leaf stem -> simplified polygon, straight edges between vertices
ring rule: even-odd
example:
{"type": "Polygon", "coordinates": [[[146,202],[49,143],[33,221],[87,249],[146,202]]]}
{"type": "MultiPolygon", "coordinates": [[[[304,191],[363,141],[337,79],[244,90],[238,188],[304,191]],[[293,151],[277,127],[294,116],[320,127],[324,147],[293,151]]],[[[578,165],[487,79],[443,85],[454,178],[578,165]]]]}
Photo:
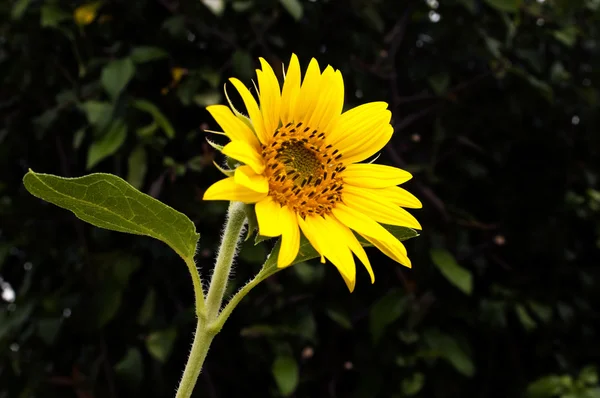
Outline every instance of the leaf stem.
{"type": "Polygon", "coordinates": [[[201,320],[206,321],[206,311],[205,304],[204,295],[201,278],[199,273],[195,262],[193,258],[183,258],[186,264],[190,273],[192,279],[195,297],[195,308],[197,317],[201,320]]]}
{"type": "Polygon", "coordinates": [[[215,334],[219,332],[230,315],[235,308],[246,295],[257,285],[264,280],[278,271],[280,270],[272,267],[270,268],[264,268],[249,282],[236,293],[230,300],[223,309],[215,321],[209,326],[211,331],[214,331],[215,334]]]}

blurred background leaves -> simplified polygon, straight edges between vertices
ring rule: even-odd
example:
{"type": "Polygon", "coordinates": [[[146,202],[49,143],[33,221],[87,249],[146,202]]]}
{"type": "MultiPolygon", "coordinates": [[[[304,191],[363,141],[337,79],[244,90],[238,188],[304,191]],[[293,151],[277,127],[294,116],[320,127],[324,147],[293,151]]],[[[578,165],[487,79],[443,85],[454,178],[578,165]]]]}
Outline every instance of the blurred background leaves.
{"type": "MultiPolygon", "coordinates": [[[[309,260],[267,279],[242,301],[213,345],[195,395],[217,397],[253,395],[269,397],[532,397],[591,398],[600,396],[596,365],[600,356],[598,305],[600,226],[599,147],[599,0],[377,0],[183,0],[97,1],[8,0],[0,4],[0,274],[0,397],[161,397],[173,394],[189,349],[194,324],[193,291],[185,265],[166,246],[146,238],[114,233],[87,226],[65,211],[37,200],[23,189],[22,178],[28,169],[70,177],[96,172],[111,172],[191,217],[203,237],[197,259],[202,272],[209,274],[227,203],[201,203],[202,191],[221,175],[211,163],[224,161],[206,142],[204,129],[219,129],[203,107],[225,101],[222,88],[228,77],[237,76],[250,86],[259,55],[265,57],[277,70],[296,51],[305,67],[312,56],[343,71],[346,88],[346,109],[368,101],[387,101],[392,111],[395,134],[379,161],[409,170],[416,177],[405,186],[422,200],[425,208],[414,212],[425,227],[422,236],[406,242],[414,267],[405,270],[371,249],[377,282],[372,286],[361,269],[355,293],[349,294],[333,267],[309,260]]],[[[257,272],[273,242],[256,245],[245,241],[231,287],[233,293],[257,272]]],[[[234,105],[241,102],[229,89],[234,105]]]]}

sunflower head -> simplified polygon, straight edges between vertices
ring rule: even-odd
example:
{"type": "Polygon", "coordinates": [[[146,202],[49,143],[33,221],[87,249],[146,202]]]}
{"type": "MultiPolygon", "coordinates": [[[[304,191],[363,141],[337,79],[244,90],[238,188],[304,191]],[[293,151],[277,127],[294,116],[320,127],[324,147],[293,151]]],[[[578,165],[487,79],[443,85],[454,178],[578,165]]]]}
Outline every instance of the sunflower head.
{"type": "Polygon", "coordinates": [[[420,223],[403,208],[421,208],[421,202],[411,194],[398,186],[413,177],[407,172],[394,167],[362,162],[374,155],[390,140],[394,129],[390,126],[391,113],[384,102],[368,103],[343,112],[344,86],[341,72],[328,65],[322,72],[316,60],[311,59],[303,79],[297,56],[292,56],[281,87],[272,67],[261,57],[261,69],[257,70],[258,87],[257,100],[242,82],[234,78],[229,79],[241,96],[247,111],[247,117],[232,106],[216,105],[207,108],[231,141],[221,150],[224,154],[240,162],[233,175],[210,186],[204,194],[204,200],[225,200],[256,204],[255,208],[260,234],[269,237],[282,236],[277,266],[284,267],[293,263],[298,253],[301,232],[321,256],[321,262],[331,261],[340,272],[350,291],[354,289],[356,277],[354,254],[364,265],[374,282],[374,276],[369,260],[357,237],[361,236],[388,256],[407,267],[411,265],[404,247],[383,225],[402,226],[421,230],[420,223]]]}

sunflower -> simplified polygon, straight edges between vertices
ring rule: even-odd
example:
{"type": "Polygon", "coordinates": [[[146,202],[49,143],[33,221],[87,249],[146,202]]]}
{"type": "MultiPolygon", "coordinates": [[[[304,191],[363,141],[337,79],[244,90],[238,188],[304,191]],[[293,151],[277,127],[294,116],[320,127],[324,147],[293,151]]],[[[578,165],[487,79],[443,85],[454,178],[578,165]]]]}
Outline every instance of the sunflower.
{"type": "Polygon", "coordinates": [[[362,262],[374,283],[374,274],[368,258],[355,233],[361,236],[392,259],[408,267],[412,266],[405,248],[382,224],[422,229],[417,220],[403,208],[421,208],[421,202],[407,191],[397,186],[412,178],[411,174],[399,168],[374,163],[361,163],[377,153],[391,138],[394,130],[390,124],[391,114],[385,101],[368,103],[343,112],[344,86],[341,72],[328,66],[321,72],[317,60],[311,59],[302,82],[298,58],[292,54],[282,89],[272,68],[264,59],[260,59],[262,69],[256,71],[258,80],[258,103],[244,83],[235,78],[229,79],[243,100],[248,116],[243,115],[232,106],[213,105],[206,108],[231,141],[223,147],[222,153],[240,162],[233,175],[217,182],[206,190],[203,199],[237,201],[254,204],[260,236],[281,237],[281,245],[277,261],[278,267],[288,267],[298,255],[301,232],[320,255],[322,264],[327,259],[338,269],[351,292],[355,288],[356,270],[353,254],[362,262]]]}

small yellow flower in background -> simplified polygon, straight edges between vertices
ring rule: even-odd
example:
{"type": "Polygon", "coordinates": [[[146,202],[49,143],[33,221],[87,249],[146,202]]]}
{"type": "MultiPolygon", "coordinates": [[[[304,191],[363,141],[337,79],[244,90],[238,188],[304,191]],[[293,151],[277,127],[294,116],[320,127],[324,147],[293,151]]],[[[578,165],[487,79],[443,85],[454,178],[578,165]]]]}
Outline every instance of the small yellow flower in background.
{"type": "Polygon", "coordinates": [[[171,74],[172,80],[169,85],[169,86],[163,88],[161,91],[162,94],[165,95],[172,89],[176,87],[182,79],[183,77],[189,73],[188,69],[183,68],[179,67],[175,67],[171,68],[171,74]]]}
{"type": "Polygon", "coordinates": [[[96,18],[99,9],[103,3],[102,1],[95,1],[97,2],[89,3],[85,4],[75,9],[74,14],[74,19],[77,24],[81,26],[88,25],[92,23],[96,18]]]}
{"type": "Polygon", "coordinates": [[[405,247],[379,223],[421,229],[419,222],[403,208],[421,208],[421,202],[411,194],[398,186],[412,178],[410,173],[390,166],[362,163],[382,149],[392,136],[391,113],[384,102],[367,103],[342,113],[344,98],[344,86],[341,72],[328,65],[321,73],[317,60],[311,59],[302,83],[299,61],[293,54],[281,89],[271,65],[261,58],[262,70],[257,70],[259,98],[258,103],[244,84],[236,78],[229,79],[242,96],[249,118],[223,104],[206,107],[231,141],[221,151],[244,164],[235,170],[234,176],[219,181],[208,188],[203,200],[224,200],[254,203],[260,234],[269,237],[283,236],[277,266],[286,268],[298,255],[301,231],[321,256],[322,264],[327,259],[335,265],[351,292],[355,287],[356,269],[353,254],[363,263],[374,283],[374,274],[365,251],[352,231],[356,232],[392,259],[406,266],[411,266],[405,247]]]}

